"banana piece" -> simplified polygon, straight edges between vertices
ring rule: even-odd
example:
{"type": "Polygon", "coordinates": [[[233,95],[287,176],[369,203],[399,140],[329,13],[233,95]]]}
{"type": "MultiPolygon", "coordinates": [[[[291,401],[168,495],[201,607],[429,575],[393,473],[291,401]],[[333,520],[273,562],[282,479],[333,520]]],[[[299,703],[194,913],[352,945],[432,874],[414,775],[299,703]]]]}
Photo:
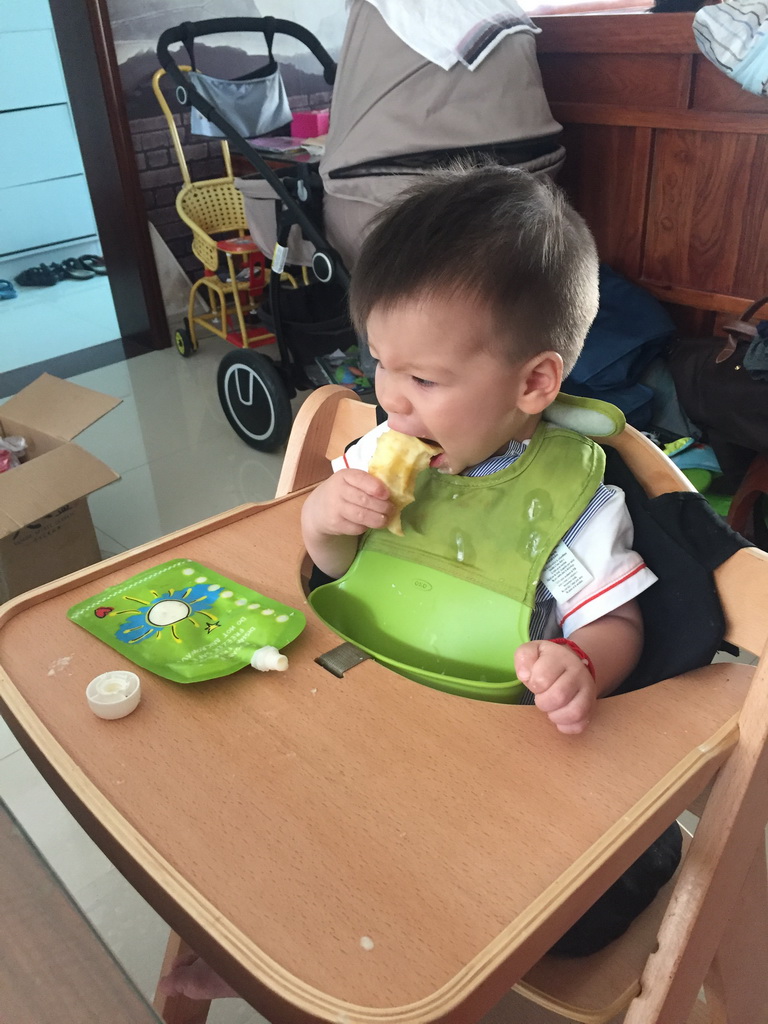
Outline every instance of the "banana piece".
{"type": "Polygon", "coordinates": [[[390,498],[396,509],[386,528],[395,535],[402,536],[401,513],[406,506],[414,501],[414,493],[416,478],[421,471],[429,466],[431,459],[442,450],[439,446],[425,442],[416,437],[404,434],[390,429],[384,432],[380,437],[368,468],[369,472],[383,482],[389,488],[390,498]]]}

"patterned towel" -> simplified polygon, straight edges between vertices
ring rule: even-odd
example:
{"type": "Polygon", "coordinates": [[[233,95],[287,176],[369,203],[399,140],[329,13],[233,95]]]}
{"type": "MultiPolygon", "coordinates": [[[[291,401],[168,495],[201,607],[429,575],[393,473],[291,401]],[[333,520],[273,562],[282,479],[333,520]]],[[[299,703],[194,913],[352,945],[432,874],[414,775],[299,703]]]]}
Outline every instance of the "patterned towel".
{"type": "Polygon", "coordinates": [[[768,95],[768,0],[728,0],[722,3],[701,8],[694,17],[693,28],[697,43],[702,53],[726,74],[738,82],[744,89],[759,95],[768,95]]]}

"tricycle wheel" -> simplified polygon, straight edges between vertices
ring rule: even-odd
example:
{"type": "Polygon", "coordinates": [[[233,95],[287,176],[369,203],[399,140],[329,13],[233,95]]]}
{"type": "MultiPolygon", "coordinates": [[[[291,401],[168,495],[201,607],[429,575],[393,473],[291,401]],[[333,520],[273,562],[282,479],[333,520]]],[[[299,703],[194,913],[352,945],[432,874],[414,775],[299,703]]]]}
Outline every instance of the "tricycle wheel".
{"type": "Polygon", "coordinates": [[[219,365],[217,377],[218,394],[226,418],[240,438],[253,448],[264,451],[272,451],[284,444],[290,431],[292,420],[292,411],[286,387],[272,360],[262,354],[246,349],[226,354],[219,365]]]}
{"type": "Polygon", "coordinates": [[[185,328],[180,328],[176,330],[174,337],[174,343],[179,353],[186,358],[191,356],[196,350],[192,342],[189,331],[185,328]]]}

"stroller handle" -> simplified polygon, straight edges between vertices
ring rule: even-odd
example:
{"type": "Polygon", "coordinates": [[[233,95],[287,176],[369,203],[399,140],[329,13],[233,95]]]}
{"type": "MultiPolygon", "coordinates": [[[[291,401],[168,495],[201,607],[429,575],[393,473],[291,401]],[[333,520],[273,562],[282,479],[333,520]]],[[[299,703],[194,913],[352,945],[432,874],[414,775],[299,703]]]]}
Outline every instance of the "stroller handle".
{"type": "Polygon", "coordinates": [[[209,19],[196,22],[188,22],[165,30],[158,39],[157,54],[159,62],[166,72],[172,75],[177,66],[174,58],[169,52],[169,46],[178,42],[185,43],[201,36],[231,32],[256,32],[264,34],[284,34],[299,40],[312,52],[322,66],[325,82],[330,85],[334,84],[337,65],[316,37],[304,27],[294,22],[269,16],[261,18],[238,17],[209,19]]]}
{"type": "Polygon", "coordinates": [[[199,92],[188,79],[168,50],[171,43],[192,41],[196,36],[235,31],[256,31],[266,34],[281,32],[303,41],[324,66],[326,81],[331,85],[335,76],[336,64],[312,33],[295,23],[270,17],[260,18],[232,18],[210,19],[194,23],[189,22],[164,31],[158,40],[157,55],[162,67],[174,82],[185,90],[189,103],[222,131],[229,144],[239,152],[271,186],[286,210],[291,212],[305,237],[329,260],[336,278],[347,288],[349,281],[349,275],[341,258],[298,203],[294,200],[279,177],[263,158],[199,92]]]}

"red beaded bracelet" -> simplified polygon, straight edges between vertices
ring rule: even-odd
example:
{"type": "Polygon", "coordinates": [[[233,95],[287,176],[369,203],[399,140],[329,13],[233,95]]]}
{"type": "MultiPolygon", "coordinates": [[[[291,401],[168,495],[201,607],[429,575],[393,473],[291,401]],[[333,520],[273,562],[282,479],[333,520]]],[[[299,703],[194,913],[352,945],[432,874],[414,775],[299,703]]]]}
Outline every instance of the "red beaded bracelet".
{"type": "Polygon", "coordinates": [[[563,637],[551,639],[549,642],[567,647],[578,657],[587,668],[594,681],[596,677],[594,666],[590,658],[576,643],[569,639],[563,637]]]}

